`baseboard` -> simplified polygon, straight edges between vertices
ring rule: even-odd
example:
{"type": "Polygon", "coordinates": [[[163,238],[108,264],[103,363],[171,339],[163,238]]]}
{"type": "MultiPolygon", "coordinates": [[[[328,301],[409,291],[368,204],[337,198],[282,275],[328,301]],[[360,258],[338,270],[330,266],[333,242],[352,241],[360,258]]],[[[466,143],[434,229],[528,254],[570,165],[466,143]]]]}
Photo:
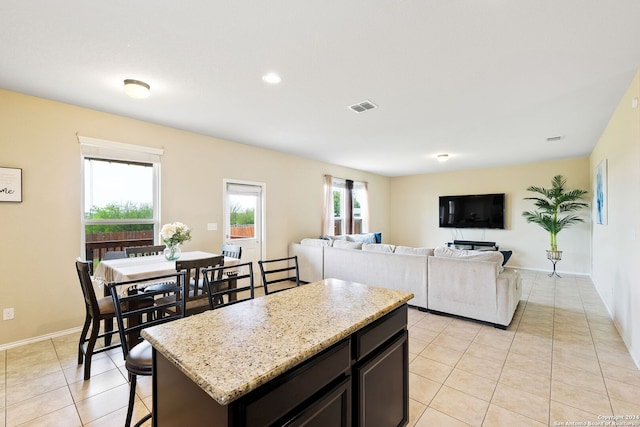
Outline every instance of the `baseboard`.
{"type": "MultiPolygon", "coordinates": [[[[547,274],[551,272],[551,269],[547,270],[538,268],[533,268],[517,266],[511,266],[507,265],[503,267],[506,270],[514,270],[518,271],[519,270],[535,272],[543,273],[547,274]]],[[[591,275],[588,273],[583,273],[564,271],[557,270],[558,274],[562,275],[566,275],[566,277],[582,277],[591,278],[591,275]]]]}
{"type": "Polygon", "coordinates": [[[27,339],[6,344],[0,345],[0,351],[2,351],[21,346],[51,339],[77,332],[81,332],[82,328],[81,327],[73,328],[44,335],[27,339]]]}

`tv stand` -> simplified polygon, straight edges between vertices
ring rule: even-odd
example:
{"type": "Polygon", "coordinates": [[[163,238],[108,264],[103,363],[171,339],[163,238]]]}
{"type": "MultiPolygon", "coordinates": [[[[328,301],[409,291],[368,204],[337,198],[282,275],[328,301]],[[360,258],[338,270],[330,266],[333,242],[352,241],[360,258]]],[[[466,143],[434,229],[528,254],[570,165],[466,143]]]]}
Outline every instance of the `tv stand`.
{"type": "Polygon", "coordinates": [[[500,248],[495,244],[497,242],[483,241],[459,240],[455,240],[452,242],[448,242],[447,245],[449,247],[453,247],[459,249],[483,250],[492,251],[496,251],[500,248]]]}

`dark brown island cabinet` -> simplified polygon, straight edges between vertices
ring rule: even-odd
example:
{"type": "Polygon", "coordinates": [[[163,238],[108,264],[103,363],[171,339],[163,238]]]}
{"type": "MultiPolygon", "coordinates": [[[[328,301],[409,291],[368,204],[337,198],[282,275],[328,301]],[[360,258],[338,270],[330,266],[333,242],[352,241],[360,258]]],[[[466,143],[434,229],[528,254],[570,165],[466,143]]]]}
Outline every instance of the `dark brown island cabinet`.
{"type": "Polygon", "coordinates": [[[407,306],[405,302],[384,315],[352,332],[337,342],[313,355],[274,378],[224,405],[214,399],[172,362],[154,347],[153,406],[153,425],[161,427],[178,426],[249,426],[254,427],[277,426],[310,426],[326,427],[355,426],[378,427],[405,426],[408,422],[408,351],[407,306]]]}

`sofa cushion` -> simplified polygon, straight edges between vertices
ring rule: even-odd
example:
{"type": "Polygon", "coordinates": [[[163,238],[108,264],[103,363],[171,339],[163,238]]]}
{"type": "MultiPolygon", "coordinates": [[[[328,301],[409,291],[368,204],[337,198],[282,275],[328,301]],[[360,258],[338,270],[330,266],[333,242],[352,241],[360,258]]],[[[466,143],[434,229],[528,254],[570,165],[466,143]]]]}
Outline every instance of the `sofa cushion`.
{"type": "Polygon", "coordinates": [[[434,255],[438,257],[449,257],[460,258],[478,261],[487,261],[496,263],[497,271],[499,273],[503,271],[503,255],[498,251],[486,251],[462,250],[445,247],[439,247],[434,250],[434,255]]]}
{"type": "Polygon", "coordinates": [[[396,246],[394,253],[399,254],[418,255],[431,256],[435,255],[433,249],[429,248],[418,248],[403,246],[396,246]]]}
{"type": "Polygon", "coordinates": [[[362,242],[352,242],[344,240],[334,240],[333,244],[332,246],[336,248],[357,249],[361,249],[363,244],[362,242]]]}
{"type": "Polygon", "coordinates": [[[379,243],[376,241],[376,237],[374,233],[364,233],[362,234],[352,234],[346,235],[347,240],[349,241],[356,242],[369,243],[373,244],[374,243],[379,243]]]}
{"type": "Polygon", "coordinates": [[[393,253],[396,248],[396,246],[395,245],[387,244],[367,243],[363,243],[362,248],[363,251],[382,252],[389,253],[393,253]]]}
{"type": "Polygon", "coordinates": [[[315,246],[326,247],[331,246],[332,242],[331,240],[319,239],[318,239],[311,238],[301,239],[300,244],[306,246],[315,246]]]}

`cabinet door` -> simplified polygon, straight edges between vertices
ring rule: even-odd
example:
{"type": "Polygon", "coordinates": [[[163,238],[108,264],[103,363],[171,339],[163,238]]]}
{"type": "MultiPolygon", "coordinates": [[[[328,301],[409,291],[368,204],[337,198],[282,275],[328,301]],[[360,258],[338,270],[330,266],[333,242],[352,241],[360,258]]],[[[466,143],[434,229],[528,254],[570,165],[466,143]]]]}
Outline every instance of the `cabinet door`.
{"type": "Polygon", "coordinates": [[[246,425],[260,427],[273,425],[282,418],[291,419],[289,415],[294,412],[302,405],[308,405],[308,402],[313,401],[315,395],[324,395],[324,391],[330,388],[330,385],[349,376],[351,367],[350,358],[351,340],[346,339],[277,378],[260,387],[236,402],[235,406],[244,417],[246,425]]]}
{"type": "Polygon", "coordinates": [[[284,425],[288,427],[351,427],[351,382],[350,377],[348,377],[327,393],[312,405],[304,409],[301,413],[297,414],[294,418],[284,425]]]}
{"type": "Polygon", "coordinates": [[[408,421],[408,334],[405,330],[360,365],[354,369],[354,388],[355,418],[354,425],[361,427],[377,427],[404,426],[408,421]]]}

